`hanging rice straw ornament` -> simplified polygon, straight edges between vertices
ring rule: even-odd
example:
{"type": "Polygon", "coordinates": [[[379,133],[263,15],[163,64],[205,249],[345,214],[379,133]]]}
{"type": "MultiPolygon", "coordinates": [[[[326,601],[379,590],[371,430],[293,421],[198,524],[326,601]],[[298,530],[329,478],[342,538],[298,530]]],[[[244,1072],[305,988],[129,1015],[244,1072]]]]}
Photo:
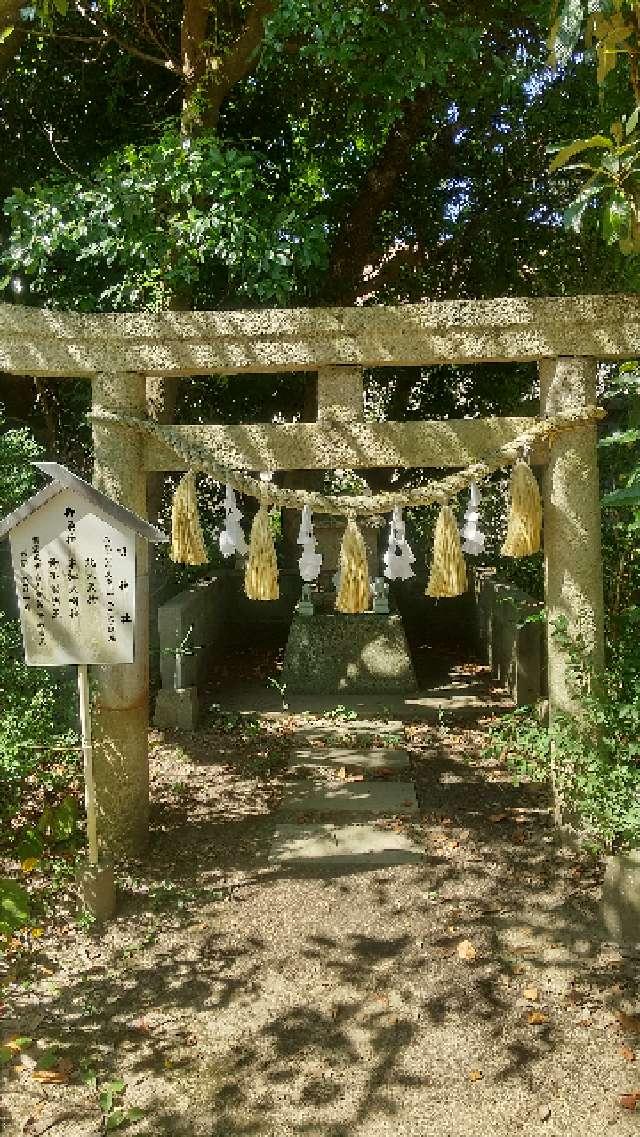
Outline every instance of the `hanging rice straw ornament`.
{"type": "Polygon", "coordinates": [[[248,559],[245,568],[245,593],[249,599],[262,601],[277,600],[279,596],[278,571],[275,547],[265,498],[254,518],[251,530],[248,559]]]}
{"type": "Polygon", "coordinates": [[[237,505],[235,493],[232,487],[228,483],[225,488],[225,526],[219,535],[219,545],[222,556],[227,558],[235,554],[246,555],[248,548],[241,525],[242,515],[237,505]]]}
{"type": "Polygon", "coordinates": [[[513,467],[510,485],[510,507],[506,537],[501,550],[502,556],[523,557],[537,552],[540,548],[542,520],[542,511],[539,487],[535,476],[527,461],[519,460],[513,467]]]}
{"type": "Polygon", "coordinates": [[[435,530],[432,564],[426,592],[427,596],[436,598],[453,597],[463,594],[467,587],[466,568],[460,545],[460,538],[455,517],[447,502],[441,506],[435,530]]]}
{"type": "Polygon", "coordinates": [[[195,478],[193,471],[188,471],[180,481],[174,493],[172,505],[172,539],[170,555],[174,562],[192,565],[201,565],[207,563],[207,557],[198,512],[195,478]]]}
{"type": "Polygon", "coordinates": [[[361,532],[354,517],[349,517],[340,548],[340,578],[335,608],[342,613],[361,613],[368,610],[370,601],[370,590],[368,564],[366,546],[361,532]]]}

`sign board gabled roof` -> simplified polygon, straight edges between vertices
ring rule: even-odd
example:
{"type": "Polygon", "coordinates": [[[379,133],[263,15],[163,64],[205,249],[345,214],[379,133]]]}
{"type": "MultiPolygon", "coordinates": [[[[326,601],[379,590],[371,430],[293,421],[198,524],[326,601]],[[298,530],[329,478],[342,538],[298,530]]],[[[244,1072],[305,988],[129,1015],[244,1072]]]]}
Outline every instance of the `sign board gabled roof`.
{"type": "Polygon", "coordinates": [[[55,462],[37,462],[32,463],[52,479],[51,483],[38,492],[0,522],[0,538],[4,537],[17,525],[25,520],[64,488],[74,490],[121,526],[125,526],[148,541],[154,543],[165,542],[169,539],[165,533],[133,512],[115,502],[83,479],[74,474],[64,466],[55,462]]]}

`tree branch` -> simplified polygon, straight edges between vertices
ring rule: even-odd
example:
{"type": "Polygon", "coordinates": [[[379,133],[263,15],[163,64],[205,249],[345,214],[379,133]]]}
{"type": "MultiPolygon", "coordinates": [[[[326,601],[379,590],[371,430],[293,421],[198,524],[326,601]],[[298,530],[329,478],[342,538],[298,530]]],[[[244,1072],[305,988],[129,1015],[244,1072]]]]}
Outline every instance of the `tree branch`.
{"type": "Polygon", "coordinates": [[[380,288],[395,282],[403,268],[414,268],[424,264],[425,252],[423,245],[417,244],[399,246],[394,251],[387,254],[380,260],[376,266],[371,266],[371,272],[364,274],[360,284],[360,288],[357,298],[377,292],[380,288]]]}
{"type": "Polygon", "coordinates": [[[207,62],[207,97],[206,126],[216,126],[222,104],[236,84],[249,75],[258,61],[260,47],[264,37],[264,25],[267,17],[275,8],[277,0],[255,0],[248,11],[244,26],[234,44],[224,57],[219,60],[210,57],[207,62]]]}
{"type": "Polygon", "coordinates": [[[148,63],[158,66],[173,73],[178,73],[179,69],[173,59],[160,57],[151,54],[124,39],[107,24],[97,13],[88,11],[83,4],[77,3],[77,11],[90,25],[95,28],[98,34],[97,38],[104,43],[113,42],[125,52],[148,63]]]}
{"type": "Polygon", "coordinates": [[[412,150],[422,132],[427,112],[433,100],[433,92],[427,88],[421,88],[413,99],[404,101],[400,118],[394,123],[376,160],[365,176],[347,217],[343,221],[337,233],[325,282],[319,302],[342,305],[350,305],[361,290],[365,267],[372,259],[373,232],[380,214],[390,203],[400,180],[408,168],[412,150]]]}

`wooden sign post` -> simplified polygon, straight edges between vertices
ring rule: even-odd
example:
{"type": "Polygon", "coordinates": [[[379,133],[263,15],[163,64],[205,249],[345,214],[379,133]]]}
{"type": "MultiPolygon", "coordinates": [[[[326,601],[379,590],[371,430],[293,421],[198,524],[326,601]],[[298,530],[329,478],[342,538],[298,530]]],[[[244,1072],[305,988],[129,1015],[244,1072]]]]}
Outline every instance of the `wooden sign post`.
{"type": "Polygon", "coordinates": [[[88,665],[132,664],[135,658],[136,582],[136,537],[157,543],[168,539],[164,533],[119,505],[58,463],[35,463],[53,481],[0,523],[0,537],[9,536],[26,663],[33,666],[77,665],[87,824],[88,867],[80,881],[86,906],[102,919],[110,915],[114,905],[113,874],[108,866],[100,867],[93,765],[88,665]]]}

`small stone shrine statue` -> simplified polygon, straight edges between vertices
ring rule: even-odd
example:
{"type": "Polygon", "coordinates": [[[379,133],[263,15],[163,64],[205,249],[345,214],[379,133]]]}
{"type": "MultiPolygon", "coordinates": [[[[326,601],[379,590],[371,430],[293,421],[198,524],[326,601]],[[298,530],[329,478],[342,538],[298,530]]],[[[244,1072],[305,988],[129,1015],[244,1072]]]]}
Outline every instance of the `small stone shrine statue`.
{"type": "Polygon", "coordinates": [[[296,609],[299,614],[306,616],[313,616],[315,612],[310,583],[303,583],[301,598],[298,603],[296,609]]]}
{"type": "Polygon", "coordinates": [[[381,577],[377,577],[372,587],[373,597],[373,613],[389,615],[389,584],[381,577]]]}

